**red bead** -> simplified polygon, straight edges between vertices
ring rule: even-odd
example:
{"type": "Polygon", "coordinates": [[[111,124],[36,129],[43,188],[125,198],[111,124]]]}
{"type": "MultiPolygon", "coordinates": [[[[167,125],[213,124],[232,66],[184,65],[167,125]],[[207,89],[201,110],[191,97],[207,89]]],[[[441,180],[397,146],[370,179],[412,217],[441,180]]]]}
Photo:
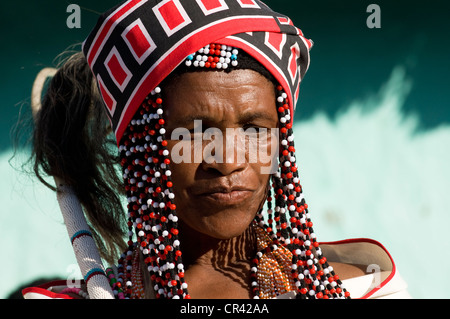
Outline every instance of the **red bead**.
{"type": "Polygon", "coordinates": [[[162,99],[161,98],[157,98],[156,101],[157,104],[162,104],[162,99]]]}

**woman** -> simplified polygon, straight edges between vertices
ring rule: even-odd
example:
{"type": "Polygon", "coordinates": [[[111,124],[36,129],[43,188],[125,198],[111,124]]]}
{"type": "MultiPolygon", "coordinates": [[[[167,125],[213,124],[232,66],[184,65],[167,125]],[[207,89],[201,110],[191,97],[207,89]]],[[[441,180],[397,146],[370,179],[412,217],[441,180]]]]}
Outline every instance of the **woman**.
{"type": "Polygon", "coordinates": [[[53,78],[36,119],[35,144],[35,170],[40,177],[40,169],[56,179],[59,196],[70,188],[82,205],[94,232],[70,213],[65,220],[76,252],[86,260],[99,252],[91,247],[94,237],[102,258],[114,264],[115,252],[126,249],[117,266],[104,270],[100,262],[89,264],[80,263],[88,291],[60,288],[61,283],[24,291],[25,298],[38,294],[54,297],[74,297],[74,292],[93,298],[350,298],[351,289],[344,287],[342,280],[346,280],[357,290],[356,297],[383,295],[383,287],[394,288],[395,294],[405,288],[391,284],[397,275],[391,258],[381,245],[368,239],[319,245],[301,188],[296,160],[292,124],[301,82],[309,65],[309,52],[312,44],[288,17],[274,12],[258,0],[138,1],[129,0],[104,13],[83,45],[84,56],[77,54],[67,61],[53,78]],[[124,245],[122,222],[118,189],[122,189],[113,166],[120,162],[127,201],[129,241],[124,245]],[[107,126],[98,110],[102,106],[105,110],[120,153],[117,160],[107,141],[107,126]],[[376,288],[371,286],[373,277],[366,276],[368,265],[378,265],[376,288]],[[361,286],[361,278],[370,284],[361,286]]]}

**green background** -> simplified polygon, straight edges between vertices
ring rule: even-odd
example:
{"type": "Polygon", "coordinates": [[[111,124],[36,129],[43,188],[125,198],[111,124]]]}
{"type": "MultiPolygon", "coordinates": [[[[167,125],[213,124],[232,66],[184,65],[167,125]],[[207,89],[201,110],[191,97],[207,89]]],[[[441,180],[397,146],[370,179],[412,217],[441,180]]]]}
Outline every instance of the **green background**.
{"type": "MultiPolygon", "coordinates": [[[[449,298],[446,288],[450,282],[445,272],[450,261],[447,225],[450,221],[447,202],[450,189],[450,79],[449,3],[445,1],[341,1],[318,1],[268,0],[267,4],[277,11],[287,14],[315,44],[311,52],[311,67],[303,83],[295,123],[297,150],[306,199],[310,206],[319,240],[328,241],[356,237],[371,237],[383,243],[392,254],[400,272],[409,285],[411,296],[418,298],[449,298]],[[381,29],[371,29],[366,26],[367,8],[371,2],[381,7],[381,29]]],[[[99,13],[114,5],[115,1],[75,1],[82,8],[80,29],[70,29],[66,26],[67,8],[71,1],[4,1],[0,4],[1,60],[0,93],[0,195],[3,203],[0,209],[0,233],[1,261],[7,274],[0,288],[0,297],[4,298],[19,286],[41,277],[67,277],[76,274],[75,262],[59,212],[54,194],[22,171],[21,164],[26,160],[28,148],[24,146],[13,159],[12,130],[19,118],[30,117],[29,105],[32,81],[42,67],[55,66],[55,57],[75,43],[82,42],[96,22],[99,13]]],[[[22,128],[22,134],[26,136],[27,130],[22,128]]]]}

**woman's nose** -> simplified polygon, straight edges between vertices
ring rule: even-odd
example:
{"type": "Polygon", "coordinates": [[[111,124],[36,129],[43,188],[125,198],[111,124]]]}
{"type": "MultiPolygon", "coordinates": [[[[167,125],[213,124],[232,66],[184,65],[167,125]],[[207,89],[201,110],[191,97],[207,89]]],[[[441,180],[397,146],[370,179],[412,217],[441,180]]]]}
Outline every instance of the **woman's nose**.
{"type": "Polygon", "coordinates": [[[204,170],[214,170],[225,176],[245,169],[248,164],[248,155],[246,151],[246,148],[235,134],[231,131],[229,131],[225,134],[219,130],[212,133],[208,132],[215,137],[209,141],[203,149],[203,156],[201,165],[204,170]]]}

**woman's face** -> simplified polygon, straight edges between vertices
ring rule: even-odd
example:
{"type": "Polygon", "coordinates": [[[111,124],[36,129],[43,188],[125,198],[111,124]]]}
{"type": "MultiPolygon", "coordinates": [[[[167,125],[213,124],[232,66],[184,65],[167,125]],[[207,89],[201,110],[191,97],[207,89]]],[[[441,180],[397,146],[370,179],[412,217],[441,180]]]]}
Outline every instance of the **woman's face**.
{"type": "Polygon", "coordinates": [[[173,185],[178,216],[180,220],[194,230],[208,236],[219,239],[227,239],[240,235],[246,230],[265,199],[271,169],[270,154],[278,154],[278,119],[274,85],[259,73],[249,70],[235,70],[230,73],[220,72],[197,72],[183,74],[171,82],[165,89],[164,103],[168,146],[172,161],[171,166],[173,185]]]}

